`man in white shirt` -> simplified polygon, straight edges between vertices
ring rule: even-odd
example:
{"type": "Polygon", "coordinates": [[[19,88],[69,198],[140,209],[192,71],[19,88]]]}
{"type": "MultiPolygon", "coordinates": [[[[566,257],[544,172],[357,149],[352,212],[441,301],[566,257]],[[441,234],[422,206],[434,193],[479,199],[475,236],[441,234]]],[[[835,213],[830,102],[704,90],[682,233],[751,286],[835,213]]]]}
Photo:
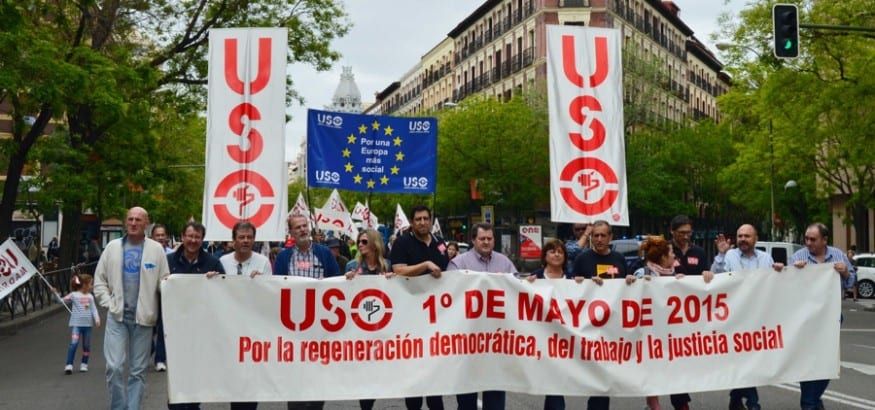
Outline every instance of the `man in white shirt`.
{"type": "MultiPolygon", "coordinates": [[[[263,255],[253,252],[253,246],[255,242],[256,229],[254,225],[247,221],[241,221],[236,223],[232,229],[233,245],[234,251],[222,256],[220,260],[226,275],[245,275],[250,277],[254,277],[258,275],[271,275],[272,271],[269,259],[263,255]]],[[[216,275],[215,271],[206,274],[208,278],[216,275]]]]}

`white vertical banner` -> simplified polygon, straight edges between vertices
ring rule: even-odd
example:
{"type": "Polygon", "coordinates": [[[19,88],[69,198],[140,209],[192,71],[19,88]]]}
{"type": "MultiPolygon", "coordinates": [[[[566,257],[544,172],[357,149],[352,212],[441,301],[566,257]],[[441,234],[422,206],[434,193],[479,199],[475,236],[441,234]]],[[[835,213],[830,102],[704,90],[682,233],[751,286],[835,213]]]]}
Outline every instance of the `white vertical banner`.
{"type": "Polygon", "coordinates": [[[624,148],[621,35],[619,30],[570,26],[547,25],[547,69],[551,178],[551,213],[553,222],[582,222],[604,219],[615,225],[629,226],[624,148]]]}
{"type": "Polygon", "coordinates": [[[207,240],[231,240],[231,229],[239,220],[247,220],[256,226],[259,240],[280,241],[285,239],[284,220],[287,208],[287,169],[283,150],[275,148],[284,146],[287,30],[280,28],[232,28],[210,30],[207,125],[206,176],[204,192],[203,220],[207,228],[207,240]]]}

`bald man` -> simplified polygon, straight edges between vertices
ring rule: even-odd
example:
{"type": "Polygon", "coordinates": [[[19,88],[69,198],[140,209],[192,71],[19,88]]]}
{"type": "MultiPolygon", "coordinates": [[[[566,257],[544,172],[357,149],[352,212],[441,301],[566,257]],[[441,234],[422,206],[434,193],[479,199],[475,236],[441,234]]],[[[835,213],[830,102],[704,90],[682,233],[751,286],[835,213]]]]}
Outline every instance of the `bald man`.
{"type": "Polygon", "coordinates": [[[157,323],[159,300],[159,284],[162,278],[169,274],[168,261],[163,247],[160,243],[146,237],[146,228],[149,223],[148,213],[142,207],[133,207],[127,213],[125,221],[126,235],[109,243],[102,253],[95,271],[95,283],[93,291],[96,301],[108,311],[105,330],[104,351],[106,362],[106,377],[111,409],[140,409],[145,385],[145,370],[149,361],[153,328],[157,323]],[[129,374],[124,373],[129,366],[129,374]]]}
{"type": "MultiPolygon", "coordinates": [[[[715,242],[718,252],[710,270],[714,273],[720,273],[772,267],[779,272],[783,270],[783,264],[774,262],[772,257],[768,253],[757,250],[755,246],[758,239],[757,230],[751,224],[744,224],[739,227],[736,234],[736,248],[731,249],[731,240],[720,234],[715,242]]],[[[730,390],[730,401],[729,410],[760,409],[757,387],[748,388],[738,388],[730,390]]]]}

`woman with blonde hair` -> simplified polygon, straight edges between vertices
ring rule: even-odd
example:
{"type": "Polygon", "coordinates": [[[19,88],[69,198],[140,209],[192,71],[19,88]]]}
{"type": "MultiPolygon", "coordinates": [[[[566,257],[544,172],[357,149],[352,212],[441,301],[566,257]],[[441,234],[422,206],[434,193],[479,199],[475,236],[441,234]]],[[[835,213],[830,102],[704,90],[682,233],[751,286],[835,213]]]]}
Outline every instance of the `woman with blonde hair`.
{"type": "Polygon", "coordinates": [[[388,260],[384,257],[385,253],[381,234],[377,231],[373,229],[368,229],[359,233],[357,240],[358,251],[355,259],[347,263],[345,270],[347,279],[351,279],[358,275],[372,275],[377,274],[384,275],[391,274],[391,265],[388,260]]]}
{"type": "MultiPolygon", "coordinates": [[[[391,264],[388,259],[384,258],[384,250],[382,236],[379,231],[372,229],[368,229],[359,233],[356,243],[358,250],[355,259],[347,263],[345,269],[345,276],[349,281],[359,275],[382,275],[389,278],[395,275],[391,272],[391,264]]],[[[359,401],[361,410],[369,410],[373,409],[375,403],[375,399],[360,399],[359,401]]]]}

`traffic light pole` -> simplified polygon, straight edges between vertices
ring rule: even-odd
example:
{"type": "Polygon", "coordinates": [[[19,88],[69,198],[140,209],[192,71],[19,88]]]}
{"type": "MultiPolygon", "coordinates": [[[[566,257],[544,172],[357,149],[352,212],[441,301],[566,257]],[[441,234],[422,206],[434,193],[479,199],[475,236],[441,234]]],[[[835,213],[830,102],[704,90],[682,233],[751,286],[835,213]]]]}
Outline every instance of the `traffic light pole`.
{"type": "Polygon", "coordinates": [[[875,33],[875,28],[871,27],[862,27],[852,26],[836,25],[820,24],[804,23],[800,23],[798,27],[802,28],[816,30],[825,30],[844,31],[867,32],[871,33],[875,33]]]}

